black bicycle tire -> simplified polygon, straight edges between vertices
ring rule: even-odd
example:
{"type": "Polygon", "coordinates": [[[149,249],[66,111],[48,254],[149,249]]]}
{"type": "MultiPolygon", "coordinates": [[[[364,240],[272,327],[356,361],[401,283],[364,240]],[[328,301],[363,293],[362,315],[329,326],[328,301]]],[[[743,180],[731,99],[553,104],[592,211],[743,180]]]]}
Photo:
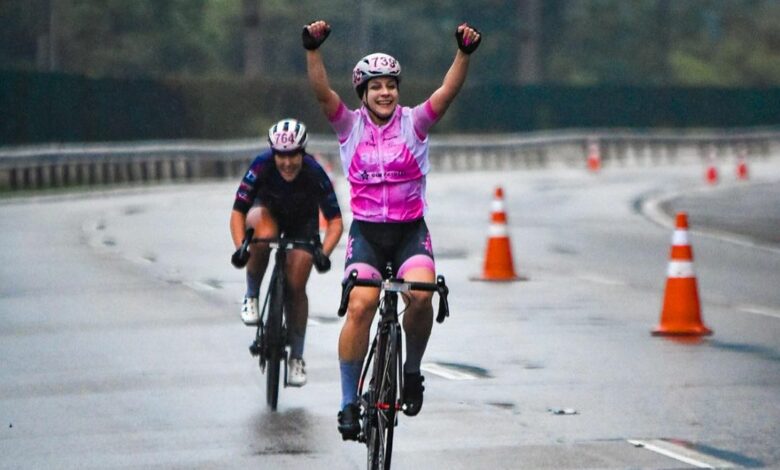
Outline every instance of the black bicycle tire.
{"type": "Polygon", "coordinates": [[[386,336],[379,341],[375,357],[374,376],[373,374],[375,395],[374,405],[375,414],[373,418],[370,439],[368,446],[368,467],[372,470],[390,470],[395,423],[397,411],[398,385],[398,342],[400,331],[397,324],[389,324],[386,336]]]}
{"type": "Polygon", "coordinates": [[[378,390],[380,386],[377,379],[381,375],[380,371],[383,367],[384,356],[384,351],[386,348],[386,337],[377,331],[377,337],[374,345],[373,358],[373,363],[371,366],[371,381],[369,382],[368,403],[365,419],[367,420],[366,431],[367,461],[367,470],[379,470],[378,462],[379,442],[378,434],[377,415],[378,390]]]}
{"type": "Polygon", "coordinates": [[[282,334],[284,295],[284,287],[283,282],[279,276],[275,272],[271,283],[268,316],[265,331],[267,340],[268,354],[268,358],[266,364],[266,396],[268,405],[273,412],[277,409],[280,383],[280,371],[284,345],[282,334]]]}

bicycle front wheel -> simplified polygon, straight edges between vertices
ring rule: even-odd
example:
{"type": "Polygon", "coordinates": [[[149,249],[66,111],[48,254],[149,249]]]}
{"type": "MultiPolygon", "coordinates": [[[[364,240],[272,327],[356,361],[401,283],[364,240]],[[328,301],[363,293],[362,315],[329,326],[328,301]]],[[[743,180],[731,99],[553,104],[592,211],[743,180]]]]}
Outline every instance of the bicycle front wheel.
{"type": "Polygon", "coordinates": [[[267,339],[266,343],[268,348],[268,352],[266,366],[266,392],[267,404],[274,412],[277,408],[278,402],[281,360],[283,359],[285,346],[283,336],[283,300],[284,291],[283,280],[275,276],[270,288],[270,294],[268,316],[266,324],[265,332],[267,339]]]}
{"type": "Polygon", "coordinates": [[[379,338],[374,356],[374,363],[369,408],[369,424],[367,432],[368,462],[368,470],[390,470],[394,431],[398,406],[398,385],[400,330],[398,324],[391,324],[387,335],[379,338]]]}

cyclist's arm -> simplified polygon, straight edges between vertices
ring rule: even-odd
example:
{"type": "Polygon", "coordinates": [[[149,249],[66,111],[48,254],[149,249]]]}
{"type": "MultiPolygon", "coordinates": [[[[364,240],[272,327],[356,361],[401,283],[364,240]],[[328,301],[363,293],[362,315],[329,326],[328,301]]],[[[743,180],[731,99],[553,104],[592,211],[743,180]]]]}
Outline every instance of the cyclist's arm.
{"type": "Polygon", "coordinates": [[[307,73],[310,85],[314,92],[317,100],[326,117],[330,118],[334,116],[338,110],[341,102],[339,95],[330,87],[328,77],[322,57],[321,53],[318,48],[317,50],[306,50],[307,66],[307,73]]]}
{"type": "Polygon", "coordinates": [[[246,216],[253,204],[258,191],[258,176],[263,169],[265,164],[271,156],[271,152],[265,152],[254,159],[241,181],[236,193],[230,220],[230,225],[231,237],[236,248],[242,246],[246,225],[246,216]]]}
{"type": "Polygon", "coordinates": [[[233,209],[231,213],[230,222],[230,227],[231,237],[235,247],[237,250],[242,245],[246,228],[246,214],[235,209],[233,209]]]}
{"type": "Polygon", "coordinates": [[[342,218],[339,216],[328,220],[322,244],[322,249],[326,256],[330,256],[338,243],[343,232],[343,223],[342,218]]]}
{"type": "MultiPolygon", "coordinates": [[[[464,52],[459,48],[456,53],[453,63],[444,78],[442,85],[433,93],[429,99],[432,110],[439,120],[442,117],[458,93],[465,82],[468,70],[470,55],[464,52]]],[[[464,24],[458,27],[458,31],[463,31],[463,35],[473,39],[479,37],[479,33],[474,29],[464,24]]]]}
{"type": "Polygon", "coordinates": [[[455,98],[465,82],[468,70],[469,60],[470,56],[458,50],[451,66],[444,78],[442,85],[431,95],[429,99],[431,107],[436,116],[440,119],[455,98]]]}

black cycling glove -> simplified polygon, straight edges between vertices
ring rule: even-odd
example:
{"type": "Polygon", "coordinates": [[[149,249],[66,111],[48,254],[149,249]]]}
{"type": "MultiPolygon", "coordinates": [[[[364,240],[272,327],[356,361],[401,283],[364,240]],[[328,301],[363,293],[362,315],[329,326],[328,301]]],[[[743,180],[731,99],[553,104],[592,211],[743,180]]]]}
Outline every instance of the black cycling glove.
{"type": "Polygon", "coordinates": [[[238,248],[231,257],[231,262],[235,268],[243,268],[248,262],[250,257],[250,253],[246,250],[242,248],[238,248]]]}
{"type": "Polygon", "coordinates": [[[314,265],[318,273],[325,273],[329,271],[331,267],[331,262],[328,256],[323,252],[321,248],[316,248],[314,255],[314,265]]]}
{"type": "Polygon", "coordinates": [[[464,43],[464,36],[463,31],[456,28],[455,35],[459,49],[465,53],[470,54],[475,51],[481,42],[482,36],[479,30],[478,30],[472,26],[469,26],[476,32],[479,34],[479,38],[476,41],[470,42],[467,44],[464,43]]]}
{"type": "Polygon", "coordinates": [[[308,50],[315,50],[319,48],[322,43],[326,40],[329,35],[331,31],[330,27],[328,25],[320,37],[316,37],[312,36],[308,29],[309,24],[303,27],[302,36],[303,47],[308,50]]]}

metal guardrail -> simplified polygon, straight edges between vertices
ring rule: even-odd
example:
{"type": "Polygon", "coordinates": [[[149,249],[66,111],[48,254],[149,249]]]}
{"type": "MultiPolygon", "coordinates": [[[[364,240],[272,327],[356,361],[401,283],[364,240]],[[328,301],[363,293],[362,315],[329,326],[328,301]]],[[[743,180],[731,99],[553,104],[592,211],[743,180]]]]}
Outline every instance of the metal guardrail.
{"type": "MultiPolygon", "coordinates": [[[[603,166],[678,164],[693,163],[707,159],[726,160],[742,154],[749,158],[768,158],[780,150],[780,129],[752,129],[691,132],[611,130],[546,132],[504,135],[434,135],[431,139],[431,164],[436,171],[457,171],[584,166],[589,152],[598,152],[603,166]]],[[[267,147],[265,141],[259,140],[221,141],[183,141],[106,144],[69,144],[5,148],[0,148],[0,191],[28,190],[73,186],[125,184],[233,177],[241,176],[253,157],[267,147]]],[[[311,136],[308,150],[334,167],[339,165],[337,143],[333,136],[311,136]]]]}

